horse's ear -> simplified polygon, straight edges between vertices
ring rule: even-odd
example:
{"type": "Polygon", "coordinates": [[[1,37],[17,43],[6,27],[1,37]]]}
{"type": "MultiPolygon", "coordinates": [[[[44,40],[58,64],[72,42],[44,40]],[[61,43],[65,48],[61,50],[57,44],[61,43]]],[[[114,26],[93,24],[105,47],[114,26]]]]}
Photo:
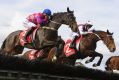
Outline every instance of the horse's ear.
{"type": "Polygon", "coordinates": [[[67,12],[69,13],[73,13],[75,11],[72,11],[68,8],[70,7],[67,7],[67,12]]]}
{"type": "Polygon", "coordinates": [[[108,35],[110,33],[108,29],[107,30],[108,35]]]}
{"type": "Polygon", "coordinates": [[[113,35],[113,33],[110,33],[108,29],[107,28],[107,32],[109,35],[113,35]]]}
{"type": "Polygon", "coordinates": [[[113,33],[110,34],[113,35],[113,33]]]}

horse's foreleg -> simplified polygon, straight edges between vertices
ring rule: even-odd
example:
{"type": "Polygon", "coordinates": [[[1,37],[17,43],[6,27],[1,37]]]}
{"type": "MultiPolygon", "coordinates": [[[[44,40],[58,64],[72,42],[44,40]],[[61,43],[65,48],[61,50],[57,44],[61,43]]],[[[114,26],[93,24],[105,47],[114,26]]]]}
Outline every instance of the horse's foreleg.
{"type": "Polygon", "coordinates": [[[90,59],[85,62],[85,63],[89,63],[93,61],[95,58],[95,56],[91,57],[90,59]]]}
{"type": "Polygon", "coordinates": [[[96,63],[98,64],[94,63],[93,66],[95,67],[100,65],[103,58],[103,55],[97,52],[95,52],[95,56],[99,56],[100,58],[98,62],[96,63]]]}
{"type": "Polygon", "coordinates": [[[86,50],[88,51],[84,53],[89,54],[87,55],[91,57],[88,61],[87,59],[85,63],[89,63],[93,61],[95,59],[96,55],[95,54],[94,55],[95,51],[90,50],[86,50]]]}
{"type": "Polygon", "coordinates": [[[54,47],[49,51],[47,58],[46,59],[47,62],[51,62],[55,61],[56,55],[55,57],[57,49],[58,48],[54,47]]]}

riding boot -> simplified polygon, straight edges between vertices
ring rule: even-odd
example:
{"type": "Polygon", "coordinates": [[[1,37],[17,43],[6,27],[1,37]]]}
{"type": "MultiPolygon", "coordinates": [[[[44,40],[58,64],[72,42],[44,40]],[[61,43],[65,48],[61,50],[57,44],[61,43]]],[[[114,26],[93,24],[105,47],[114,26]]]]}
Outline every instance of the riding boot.
{"type": "Polygon", "coordinates": [[[70,43],[70,48],[75,48],[76,44],[75,42],[78,37],[79,36],[75,36],[72,40],[71,45],[70,43]]]}
{"type": "Polygon", "coordinates": [[[62,53],[64,47],[63,46],[65,45],[60,44],[57,49],[56,56],[57,57],[59,57],[62,53]]]}
{"type": "Polygon", "coordinates": [[[24,37],[25,44],[28,43],[27,38],[27,36],[31,34],[33,32],[33,28],[31,28],[33,27],[29,28],[24,37]]]}

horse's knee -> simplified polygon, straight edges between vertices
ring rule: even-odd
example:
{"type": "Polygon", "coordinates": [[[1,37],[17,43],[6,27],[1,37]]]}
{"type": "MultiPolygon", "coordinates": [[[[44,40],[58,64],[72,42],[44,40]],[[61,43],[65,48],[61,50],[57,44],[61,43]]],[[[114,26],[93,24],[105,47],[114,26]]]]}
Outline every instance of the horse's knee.
{"type": "Polygon", "coordinates": [[[103,55],[102,54],[98,54],[98,55],[100,58],[101,60],[103,57],[103,55]]]}

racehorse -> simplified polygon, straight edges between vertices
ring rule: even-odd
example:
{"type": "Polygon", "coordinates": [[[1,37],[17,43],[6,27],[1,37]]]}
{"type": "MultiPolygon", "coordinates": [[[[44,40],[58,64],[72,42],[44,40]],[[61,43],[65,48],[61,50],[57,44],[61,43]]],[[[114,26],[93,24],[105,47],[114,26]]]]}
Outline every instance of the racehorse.
{"type": "MultiPolygon", "coordinates": [[[[67,12],[63,12],[55,13],[52,15],[51,19],[47,25],[41,28],[38,28],[37,32],[36,30],[35,39],[33,41],[34,46],[31,46],[31,44],[27,44],[25,47],[27,48],[39,50],[46,47],[51,46],[57,45],[58,29],[62,24],[70,25],[68,26],[70,27],[72,31],[77,32],[78,28],[77,23],[75,17],[72,10],[71,12],[68,7],[67,10],[67,12]]],[[[21,45],[19,41],[19,36],[22,31],[23,30],[20,30],[13,32],[10,34],[8,36],[4,41],[1,47],[1,52],[5,53],[5,55],[14,55],[21,54],[23,52],[24,46],[21,45]]]]}
{"type": "Polygon", "coordinates": [[[119,70],[119,56],[114,56],[110,57],[106,62],[106,66],[105,69],[108,71],[119,70]]]}
{"type": "MultiPolygon", "coordinates": [[[[101,40],[102,40],[109,50],[110,52],[114,52],[116,49],[115,43],[113,37],[112,38],[113,33],[110,33],[108,29],[107,32],[103,31],[95,31],[94,29],[93,33],[89,33],[86,35],[84,35],[80,42],[81,43],[76,44],[78,45],[78,44],[80,45],[77,49],[76,53],[72,54],[72,55],[67,57],[65,53],[64,52],[63,50],[62,53],[58,58],[56,61],[56,63],[60,63],[74,65],[77,58],[78,59],[83,59],[89,56],[90,57],[91,57],[90,59],[85,62],[86,63],[92,62],[95,58],[96,57],[100,57],[99,61],[98,62],[93,64],[94,68],[95,67],[100,65],[103,58],[103,55],[102,54],[95,51],[96,47],[97,47],[96,43],[101,40]]],[[[69,51],[71,51],[71,48],[70,50],[68,46],[69,51]]],[[[65,49],[66,45],[66,43],[64,47],[65,49]]],[[[52,55],[56,53],[55,52],[53,53],[52,54],[52,55]]]]}

